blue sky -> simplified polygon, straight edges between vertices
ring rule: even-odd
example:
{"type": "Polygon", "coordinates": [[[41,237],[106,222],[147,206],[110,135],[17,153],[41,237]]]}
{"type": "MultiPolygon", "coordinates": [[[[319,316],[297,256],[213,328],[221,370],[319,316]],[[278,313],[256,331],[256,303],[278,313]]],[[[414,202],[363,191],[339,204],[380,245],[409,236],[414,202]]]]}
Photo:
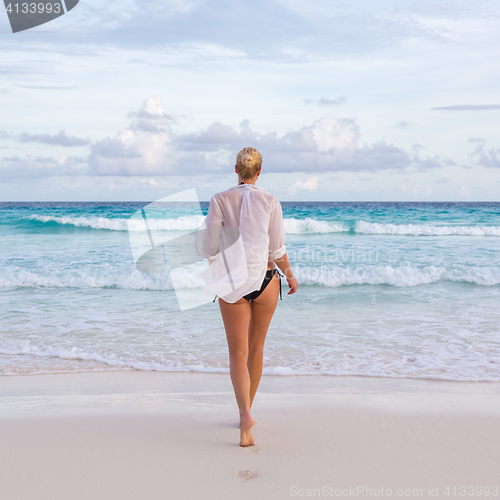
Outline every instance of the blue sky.
{"type": "Polygon", "coordinates": [[[154,200],[194,186],[202,200],[235,184],[234,159],[241,147],[256,146],[263,155],[263,171],[258,183],[282,200],[471,201],[500,201],[500,29],[500,4],[495,1],[310,0],[220,1],[83,0],[68,14],[37,28],[12,34],[5,10],[0,13],[0,199],[7,201],[86,201],[154,200]]]}

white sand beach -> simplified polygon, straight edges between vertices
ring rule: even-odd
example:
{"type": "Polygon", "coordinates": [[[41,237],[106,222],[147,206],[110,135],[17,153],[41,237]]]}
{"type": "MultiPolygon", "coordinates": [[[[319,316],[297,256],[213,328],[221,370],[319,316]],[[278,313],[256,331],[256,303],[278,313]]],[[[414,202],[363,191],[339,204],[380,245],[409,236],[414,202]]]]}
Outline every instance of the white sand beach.
{"type": "Polygon", "coordinates": [[[442,498],[479,497],[500,495],[500,393],[498,384],[355,377],[264,377],[252,413],[258,424],[254,427],[256,446],[245,448],[238,447],[237,409],[228,375],[213,374],[120,371],[0,377],[0,496],[1,500],[200,499],[283,499],[293,497],[395,497],[442,498]]]}

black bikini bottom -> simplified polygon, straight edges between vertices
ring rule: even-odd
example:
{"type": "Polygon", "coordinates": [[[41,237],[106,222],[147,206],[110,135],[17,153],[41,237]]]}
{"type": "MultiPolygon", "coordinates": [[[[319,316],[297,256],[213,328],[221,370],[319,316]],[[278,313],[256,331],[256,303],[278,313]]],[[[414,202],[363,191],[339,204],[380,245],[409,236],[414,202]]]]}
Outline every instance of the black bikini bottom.
{"type": "MultiPolygon", "coordinates": [[[[285,276],[282,274],[276,268],[271,270],[267,270],[266,274],[265,274],[263,282],[260,289],[243,296],[243,298],[247,300],[251,300],[256,298],[262,293],[269,283],[273,277],[275,273],[278,273],[280,281],[280,297],[281,301],[282,299],[281,277],[285,276]]],[[[217,295],[214,296],[213,303],[217,299],[217,295]]]]}
{"type": "Polygon", "coordinates": [[[276,268],[269,271],[268,269],[266,273],[260,289],[243,296],[244,299],[248,300],[252,300],[256,298],[263,292],[274,276],[275,273],[278,273],[280,277],[280,297],[282,300],[281,283],[281,274],[276,268]]]}

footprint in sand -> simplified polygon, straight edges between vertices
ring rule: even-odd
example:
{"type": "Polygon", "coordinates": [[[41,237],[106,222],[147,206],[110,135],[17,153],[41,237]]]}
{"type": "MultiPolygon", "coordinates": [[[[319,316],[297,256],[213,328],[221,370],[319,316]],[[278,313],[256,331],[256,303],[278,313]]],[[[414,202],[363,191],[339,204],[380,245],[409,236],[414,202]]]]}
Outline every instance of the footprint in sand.
{"type": "Polygon", "coordinates": [[[259,449],[255,446],[248,446],[250,447],[245,447],[243,448],[245,452],[250,453],[254,453],[259,452],[259,449]]]}
{"type": "Polygon", "coordinates": [[[249,470],[245,470],[241,471],[236,471],[235,473],[242,482],[253,478],[256,477],[256,474],[249,470]]]}

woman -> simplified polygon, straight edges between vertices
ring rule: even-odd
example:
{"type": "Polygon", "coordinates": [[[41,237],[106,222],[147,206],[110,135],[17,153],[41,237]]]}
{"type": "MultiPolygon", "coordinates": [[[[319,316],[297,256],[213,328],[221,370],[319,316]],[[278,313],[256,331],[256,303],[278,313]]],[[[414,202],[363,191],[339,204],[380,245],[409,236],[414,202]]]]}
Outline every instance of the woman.
{"type": "Polygon", "coordinates": [[[289,285],[289,294],[296,293],[298,284],[292,273],[286,251],[281,205],[277,199],[255,184],[261,172],[262,157],[255,148],[245,148],[238,153],[235,168],[238,178],[238,185],[215,195],[211,199],[204,227],[197,239],[197,252],[208,260],[211,266],[202,275],[206,283],[205,289],[215,291],[218,297],[229,349],[230,375],[239,409],[240,446],[254,445],[252,427],[255,423],[251,416],[250,411],[261,377],[263,361],[263,349],[267,331],[276,307],[280,290],[280,281],[275,264],[281,269],[289,285]]]}

